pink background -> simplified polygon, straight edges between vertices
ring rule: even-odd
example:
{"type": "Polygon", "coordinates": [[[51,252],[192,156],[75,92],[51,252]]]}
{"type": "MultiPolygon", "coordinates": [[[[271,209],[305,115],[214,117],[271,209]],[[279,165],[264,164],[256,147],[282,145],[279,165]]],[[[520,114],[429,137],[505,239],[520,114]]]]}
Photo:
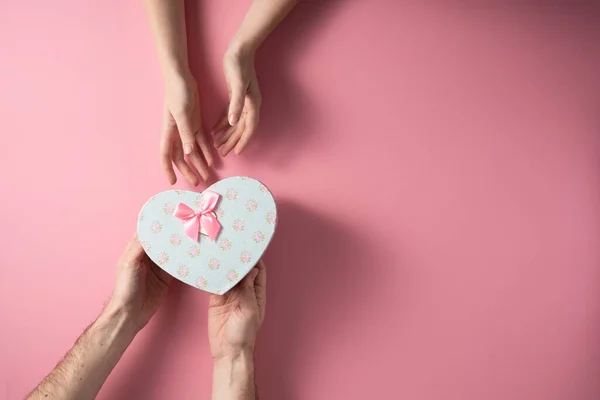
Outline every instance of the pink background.
{"type": "MultiPolygon", "coordinates": [[[[416,399],[420,400],[599,399],[600,387],[600,8],[583,2],[483,0],[395,1],[328,0],[302,2],[260,50],[257,65],[264,101],[260,133],[242,157],[229,157],[218,171],[219,178],[244,173],[266,181],[280,203],[280,228],[266,257],[269,267],[269,306],[257,349],[258,382],[263,399],[416,399]]],[[[1,238],[0,317],[0,398],[20,398],[48,372],[100,310],[113,288],[115,262],[134,228],[138,210],[150,195],[168,187],[157,162],[163,85],[140,1],[4,1],[0,4],[1,238]]],[[[206,336],[206,294],[175,283],[165,306],[136,340],[101,391],[101,399],[193,399],[209,397],[211,368],[206,336]]],[[[193,66],[200,83],[205,126],[211,126],[224,108],[226,93],[220,65],[222,54],[250,1],[202,1],[188,7],[193,66]]]]}

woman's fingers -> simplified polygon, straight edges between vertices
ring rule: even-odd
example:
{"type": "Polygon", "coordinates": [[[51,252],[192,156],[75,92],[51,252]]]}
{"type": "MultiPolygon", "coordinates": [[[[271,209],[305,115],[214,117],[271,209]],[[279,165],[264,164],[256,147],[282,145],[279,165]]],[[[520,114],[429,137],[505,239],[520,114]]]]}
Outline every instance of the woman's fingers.
{"type": "Polygon", "coordinates": [[[240,128],[237,124],[236,126],[232,126],[230,127],[219,135],[215,137],[214,142],[215,147],[218,148],[228,141],[226,140],[228,140],[231,136],[234,132],[240,128]]]}
{"type": "Polygon", "coordinates": [[[219,121],[212,129],[210,132],[211,136],[215,138],[225,133],[226,130],[230,128],[227,115],[224,115],[219,121]]]}
{"type": "Polygon", "coordinates": [[[234,126],[230,126],[226,116],[224,116],[212,130],[214,137],[213,141],[215,147],[219,149],[220,156],[226,157],[233,149],[238,156],[248,144],[258,127],[261,101],[261,95],[257,84],[252,87],[245,100],[243,111],[239,120],[234,126]]]}
{"type": "Polygon", "coordinates": [[[201,129],[196,135],[196,140],[208,167],[212,166],[214,162],[212,152],[205,134],[201,129]]]}
{"type": "Polygon", "coordinates": [[[160,149],[160,156],[161,166],[170,184],[174,184],[177,180],[176,175],[173,168],[172,159],[172,141],[168,139],[170,139],[168,134],[164,133],[161,138],[160,149]]]}
{"type": "Polygon", "coordinates": [[[189,161],[194,167],[198,172],[204,181],[207,181],[209,177],[209,171],[207,166],[205,162],[197,151],[195,151],[188,155],[188,159],[189,161]]]}
{"type": "Polygon", "coordinates": [[[242,119],[238,122],[234,128],[236,128],[230,135],[225,143],[219,148],[219,152],[222,157],[227,156],[239,141],[245,129],[246,123],[246,118],[242,116],[242,119]]]}
{"type": "Polygon", "coordinates": [[[260,99],[260,92],[252,93],[252,96],[248,96],[246,102],[244,113],[247,113],[244,117],[245,127],[238,142],[235,146],[234,153],[238,156],[246,146],[256,130],[258,126],[259,119],[260,99]]]}
{"type": "Polygon", "coordinates": [[[195,134],[198,124],[194,122],[192,111],[185,109],[176,113],[171,112],[176,124],[182,144],[183,151],[185,155],[190,155],[197,151],[195,144],[196,143],[195,134]]]}
{"type": "Polygon", "coordinates": [[[248,88],[248,81],[244,82],[243,78],[241,75],[241,71],[238,70],[240,73],[234,76],[230,80],[230,87],[231,91],[230,102],[228,110],[228,120],[230,125],[235,125],[239,123],[244,106],[245,98],[246,93],[248,88]]]}
{"type": "Polygon", "coordinates": [[[198,180],[192,169],[190,167],[186,162],[184,158],[182,146],[180,141],[176,139],[173,143],[172,159],[174,164],[181,173],[191,184],[195,186],[198,184],[198,180]]]}
{"type": "Polygon", "coordinates": [[[177,178],[173,168],[172,160],[173,144],[173,137],[176,137],[177,133],[177,127],[168,110],[165,105],[163,109],[162,133],[160,143],[160,158],[161,166],[170,184],[176,184],[177,178]]]}

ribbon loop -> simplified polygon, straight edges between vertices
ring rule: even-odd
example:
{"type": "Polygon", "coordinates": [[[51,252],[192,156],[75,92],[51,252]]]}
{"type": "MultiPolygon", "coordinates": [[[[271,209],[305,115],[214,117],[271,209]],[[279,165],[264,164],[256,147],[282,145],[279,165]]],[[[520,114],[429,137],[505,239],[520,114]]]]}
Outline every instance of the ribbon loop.
{"type": "Polygon", "coordinates": [[[214,241],[219,233],[221,226],[217,219],[213,210],[216,206],[220,197],[220,194],[210,191],[204,191],[200,203],[198,213],[184,203],[179,203],[175,209],[173,215],[183,221],[185,233],[194,241],[198,241],[200,230],[203,227],[210,239],[214,241]]]}

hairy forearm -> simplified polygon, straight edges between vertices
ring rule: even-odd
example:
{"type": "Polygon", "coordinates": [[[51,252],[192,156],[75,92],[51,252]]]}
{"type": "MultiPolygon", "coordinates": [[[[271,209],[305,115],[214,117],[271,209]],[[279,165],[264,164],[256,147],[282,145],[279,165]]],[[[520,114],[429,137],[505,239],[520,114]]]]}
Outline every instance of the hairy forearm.
{"type": "Polygon", "coordinates": [[[181,75],[189,74],[189,67],[186,30],[185,17],[185,9],[184,0],[144,0],[144,3],[149,24],[156,44],[159,60],[165,79],[174,74],[181,75]]]}
{"type": "Polygon", "coordinates": [[[251,351],[239,354],[237,357],[228,357],[214,361],[212,400],[258,400],[258,395],[255,383],[253,355],[251,351]]]}
{"type": "Polygon", "coordinates": [[[266,38],[292,9],[299,0],[254,0],[241,25],[232,41],[233,51],[248,49],[254,52],[266,38]]]}
{"type": "Polygon", "coordinates": [[[28,399],[94,399],[108,376],[134,337],[137,331],[122,311],[114,309],[109,306],[101,314],[96,321],[92,323],[78,339],[73,347],[46,378],[39,384],[29,396],[28,399]]]}

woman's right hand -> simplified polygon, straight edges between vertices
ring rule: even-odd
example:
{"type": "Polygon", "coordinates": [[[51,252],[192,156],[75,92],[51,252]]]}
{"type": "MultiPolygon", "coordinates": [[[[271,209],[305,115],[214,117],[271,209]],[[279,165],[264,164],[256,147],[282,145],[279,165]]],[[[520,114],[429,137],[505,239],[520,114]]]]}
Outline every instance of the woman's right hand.
{"type": "Polygon", "coordinates": [[[163,125],[160,149],[161,164],[170,184],[174,184],[177,180],[173,164],[192,185],[196,186],[199,182],[194,170],[195,169],[205,182],[209,176],[209,169],[212,165],[213,161],[211,149],[202,128],[198,88],[196,82],[190,72],[185,74],[166,77],[164,110],[163,114],[163,125]]]}

